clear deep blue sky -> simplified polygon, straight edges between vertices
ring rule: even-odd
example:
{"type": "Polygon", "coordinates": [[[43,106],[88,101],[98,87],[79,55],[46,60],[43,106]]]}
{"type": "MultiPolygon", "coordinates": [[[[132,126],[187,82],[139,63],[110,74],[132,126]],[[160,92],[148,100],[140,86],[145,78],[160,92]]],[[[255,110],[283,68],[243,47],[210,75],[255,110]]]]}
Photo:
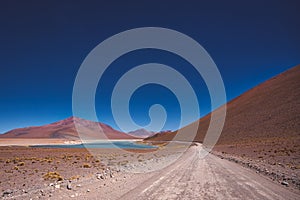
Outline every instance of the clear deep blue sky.
{"type": "MultiPolygon", "coordinates": [[[[174,0],[154,1],[121,1],[117,2],[109,1],[19,1],[1,1],[0,10],[0,133],[19,127],[44,124],[63,119],[72,115],[72,88],[77,71],[86,55],[97,45],[102,41],[115,34],[132,28],[152,26],[170,28],[184,33],[198,41],[209,53],[219,68],[225,84],[228,101],[262,82],[300,63],[300,4],[296,1],[181,1],[174,0]]],[[[98,115],[100,120],[115,127],[110,110],[110,95],[114,84],[121,74],[135,65],[150,62],[160,62],[171,66],[179,70],[185,65],[188,69],[189,64],[170,53],[157,50],[140,50],[121,57],[113,63],[97,92],[96,98],[98,115]]],[[[177,100],[172,93],[165,88],[157,85],[148,85],[139,89],[132,98],[131,105],[131,112],[136,122],[142,125],[147,124],[147,109],[154,103],[160,103],[164,105],[169,113],[170,117],[164,129],[177,129],[180,114],[177,100]]],[[[190,80],[199,98],[202,115],[210,112],[210,103],[205,86],[202,80],[194,76],[193,69],[182,71],[190,80]]]]}

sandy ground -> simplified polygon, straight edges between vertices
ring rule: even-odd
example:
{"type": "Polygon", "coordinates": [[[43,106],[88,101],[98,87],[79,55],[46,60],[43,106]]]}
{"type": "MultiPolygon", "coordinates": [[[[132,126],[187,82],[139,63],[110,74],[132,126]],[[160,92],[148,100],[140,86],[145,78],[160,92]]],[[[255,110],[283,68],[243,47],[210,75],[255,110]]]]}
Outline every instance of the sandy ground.
{"type": "MultiPolygon", "coordinates": [[[[56,199],[61,197],[68,198],[72,198],[72,195],[77,196],[81,196],[87,191],[90,184],[100,187],[104,187],[103,193],[107,192],[114,188],[114,183],[119,182],[126,185],[126,181],[132,177],[140,177],[140,174],[133,174],[137,172],[143,173],[160,167],[163,163],[168,164],[169,160],[181,152],[180,145],[176,145],[171,150],[167,149],[159,152],[156,152],[150,149],[140,150],[101,149],[90,149],[90,151],[83,149],[74,149],[70,148],[66,149],[58,148],[36,148],[28,147],[29,144],[38,144],[39,140],[27,141],[21,144],[24,146],[13,146],[22,141],[11,141],[10,146],[0,146],[0,173],[1,177],[0,184],[0,195],[5,199],[38,199],[42,198],[46,199],[51,198],[56,199]]],[[[44,142],[39,144],[63,144],[60,141],[55,140],[44,142]]]]}
{"type": "Polygon", "coordinates": [[[22,146],[39,145],[50,145],[61,144],[65,144],[80,143],[80,141],[76,140],[55,139],[29,139],[25,138],[19,139],[5,138],[1,138],[0,141],[0,146],[22,146]]]}
{"type": "Polygon", "coordinates": [[[250,142],[243,144],[243,143],[227,145],[215,145],[213,153],[221,158],[223,158],[235,162],[244,166],[250,168],[256,172],[267,176],[273,180],[279,183],[288,183],[289,187],[293,187],[300,190],[300,141],[298,137],[294,139],[277,139],[261,140],[260,142],[250,143],[250,142]]]}
{"type": "Polygon", "coordinates": [[[230,161],[211,155],[201,160],[198,153],[202,146],[196,146],[190,147],[186,153],[179,157],[183,147],[177,144],[169,148],[160,147],[161,151],[146,150],[132,151],[120,151],[116,149],[101,149],[91,153],[84,149],[52,149],[21,147],[0,147],[1,180],[0,187],[3,199],[299,199],[299,190],[284,186],[252,170],[230,161]],[[167,167],[157,170],[160,166],[164,166],[174,161],[174,163],[167,167]]]}
{"type": "Polygon", "coordinates": [[[299,199],[299,194],[294,193],[278,185],[246,168],[242,168],[241,166],[229,161],[217,158],[211,154],[204,159],[201,159],[198,154],[201,145],[197,147],[193,146],[189,150],[184,156],[171,166],[161,171],[137,187],[123,195],[120,199],[299,199]]]}
{"type": "MultiPolygon", "coordinates": [[[[67,144],[79,144],[83,142],[80,140],[76,140],[58,139],[43,139],[45,138],[37,139],[32,139],[24,138],[20,139],[10,138],[1,138],[0,141],[0,146],[24,146],[43,145],[48,145],[67,144]]],[[[112,139],[109,141],[142,141],[142,139],[112,139]]],[[[104,142],[108,140],[94,140],[88,141],[87,139],[86,143],[91,142],[104,142]]]]}

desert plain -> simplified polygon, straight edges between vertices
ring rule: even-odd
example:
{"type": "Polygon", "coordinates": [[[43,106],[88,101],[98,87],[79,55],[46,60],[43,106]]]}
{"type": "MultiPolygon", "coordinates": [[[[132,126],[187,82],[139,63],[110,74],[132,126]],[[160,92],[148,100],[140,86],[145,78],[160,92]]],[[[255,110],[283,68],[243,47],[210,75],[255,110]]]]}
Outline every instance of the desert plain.
{"type": "MultiPolygon", "coordinates": [[[[295,173],[296,175],[293,180],[297,183],[299,176],[297,169],[289,171],[287,167],[275,164],[268,175],[262,171],[267,166],[257,158],[250,159],[237,156],[234,150],[228,154],[217,149],[219,148],[223,150],[228,147],[217,147],[214,153],[202,158],[198,155],[203,145],[196,143],[185,145],[181,143],[176,143],[172,145],[166,146],[167,143],[156,143],[157,149],[124,150],[116,149],[96,149],[74,148],[39,148],[27,146],[16,146],[17,140],[11,146],[0,146],[1,179],[0,186],[3,199],[146,199],[211,199],[238,198],[267,199],[296,199],[300,196],[298,184],[284,185],[282,177],[276,178],[270,173],[277,170],[286,175],[295,173]]],[[[74,141],[51,140],[46,141],[42,144],[74,143],[74,141]]],[[[27,143],[37,144],[38,140],[33,141],[27,143]]],[[[287,181],[291,184],[291,178],[287,181]]],[[[229,146],[228,149],[235,149],[229,146]]]]}

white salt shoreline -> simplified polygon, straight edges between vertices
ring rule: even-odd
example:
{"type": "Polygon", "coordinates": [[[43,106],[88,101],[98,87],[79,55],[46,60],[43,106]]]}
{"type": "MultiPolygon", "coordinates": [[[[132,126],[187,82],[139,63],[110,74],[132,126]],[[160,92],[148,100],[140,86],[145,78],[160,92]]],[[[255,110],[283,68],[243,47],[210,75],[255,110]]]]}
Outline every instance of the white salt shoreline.
{"type": "MultiPolygon", "coordinates": [[[[44,145],[50,145],[71,144],[69,145],[78,144],[82,144],[82,141],[80,140],[74,140],[54,139],[30,139],[24,138],[20,139],[8,138],[1,138],[0,141],[0,146],[25,146],[44,145]]],[[[103,140],[105,139],[101,140],[87,140],[83,142],[86,143],[93,143],[98,142],[96,143],[113,142],[118,142],[116,141],[123,142],[128,141],[133,142],[142,141],[142,139],[115,139],[107,140],[109,139],[103,140]]]]}

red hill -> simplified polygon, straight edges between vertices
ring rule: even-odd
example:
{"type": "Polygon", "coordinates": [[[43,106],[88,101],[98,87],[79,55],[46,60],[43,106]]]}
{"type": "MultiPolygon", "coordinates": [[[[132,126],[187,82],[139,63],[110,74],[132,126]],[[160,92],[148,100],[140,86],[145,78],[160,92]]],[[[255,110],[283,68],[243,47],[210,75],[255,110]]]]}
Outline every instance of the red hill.
{"type": "MultiPolygon", "coordinates": [[[[221,136],[218,141],[218,144],[230,144],[246,142],[252,142],[266,140],[272,140],[272,138],[280,139],[299,140],[300,136],[300,69],[300,65],[299,65],[283,73],[270,79],[236,98],[227,104],[227,114],[225,124],[221,136]]],[[[200,119],[200,124],[195,141],[203,142],[210,120],[210,114],[200,119]]],[[[171,132],[173,133],[157,134],[147,139],[150,140],[154,140],[158,141],[171,140],[177,132],[171,132]]],[[[185,140],[187,134],[189,134],[189,128],[193,126],[193,124],[191,124],[181,129],[183,133],[180,137],[180,140],[185,140]]],[[[217,110],[213,112],[219,112],[217,110]]]]}
{"type": "Polygon", "coordinates": [[[0,138],[40,138],[51,139],[55,138],[60,139],[80,139],[76,129],[81,130],[80,131],[81,135],[80,136],[86,139],[95,139],[93,138],[102,139],[107,139],[105,138],[114,139],[134,139],[135,137],[129,135],[122,132],[118,131],[107,125],[99,122],[95,122],[83,119],[76,117],[72,117],[53,123],[47,125],[15,129],[1,135],[0,134],[0,138]],[[101,126],[102,132],[98,133],[98,127],[101,126]],[[77,129],[75,128],[75,121],[77,125],[77,129]]]}

